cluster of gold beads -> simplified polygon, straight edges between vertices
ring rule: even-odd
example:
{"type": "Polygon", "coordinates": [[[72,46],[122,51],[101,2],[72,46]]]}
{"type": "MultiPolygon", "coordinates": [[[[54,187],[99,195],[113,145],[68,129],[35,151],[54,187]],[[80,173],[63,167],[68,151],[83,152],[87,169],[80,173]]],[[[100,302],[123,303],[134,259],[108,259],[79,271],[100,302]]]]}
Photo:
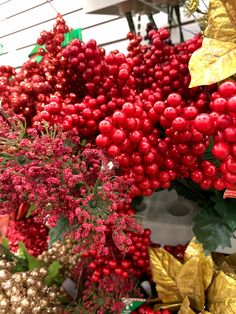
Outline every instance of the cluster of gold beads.
{"type": "Polygon", "coordinates": [[[79,262],[80,258],[78,254],[74,254],[73,250],[75,246],[75,242],[72,240],[68,238],[66,238],[63,243],[58,241],[54,243],[50,249],[44,252],[40,255],[37,258],[42,261],[46,265],[50,265],[53,261],[57,260],[63,268],[59,271],[63,274],[63,277],[70,277],[73,269],[79,262]]]}
{"type": "Polygon", "coordinates": [[[47,273],[47,268],[40,268],[25,272],[21,272],[12,274],[9,270],[5,269],[0,269],[0,314],[34,314],[39,313],[43,314],[50,313],[58,313],[59,300],[59,296],[63,293],[63,289],[56,286],[47,287],[44,283],[44,278],[47,273]]]}

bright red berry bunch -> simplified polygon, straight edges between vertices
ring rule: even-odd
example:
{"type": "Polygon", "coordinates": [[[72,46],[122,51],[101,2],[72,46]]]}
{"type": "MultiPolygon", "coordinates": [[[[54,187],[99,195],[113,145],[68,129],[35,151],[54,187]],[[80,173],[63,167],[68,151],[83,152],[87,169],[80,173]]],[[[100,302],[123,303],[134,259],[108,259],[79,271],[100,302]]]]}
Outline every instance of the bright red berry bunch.
{"type": "Polygon", "coordinates": [[[58,16],[53,30],[41,33],[38,42],[42,46],[37,53],[44,58],[38,63],[34,58],[26,62],[16,74],[13,69],[7,68],[3,69],[2,87],[0,93],[2,98],[3,108],[10,109],[25,116],[29,125],[36,125],[45,123],[61,125],[64,131],[74,130],[81,137],[103,149],[119,163],[122,175],[135,180],[130,196],[149,195],[158,188],[169,188],[173,180],[184,177],[191,178],[203,188],[211,188],[216,178],[215,188],[222,189],[222,184],[212,173],[216,172],[213,164],[202,164],[203,154],[209,144],[209,133],[213,125],[212,118],[204,116],[208,109],[212,87],[189,89],[190,75],[188,69],[188,62],[193,52],[201,46],[202,40],[199,36],[178,45],[172,45],[169,39],[169,31],[165,29],[151,30],[148,34],[149,44],[141,44],[142,37],[128,34],[130,41],[127,56],[116,50],[106,54],[104,50],[98,46],[95,40],[89,40],[86,44],[76,39],[70,42],[66,47],[62,47],[64,36],[68,29],[62,17],[58,16]],[[208,133],[200,133],[207,126],[208,133]]]}
{"type": "Polygon", "coordinates": [[[48,248],[48,228],[46,228],[44,224],[41,224],[34,221],[33,218],[28,218],[23,220],[18,221],[14,220],[10,220],[7,231],[6,237],[8,238],[11,251],[17,252],[18,246],[19,241],[22,241],[25,245],[30,255],[38,256],[48,248]]]}
{"type": "Polygon", "coordinates": [[[113,248],[113,253],[112,248],[109,254],[105,255],[100,253],[95,249],[91,249],[83,256],[91,260],[88,266],[88,272],[90,280],[94,282],[98,282],[105,276],[113,276],[111,275],[119,276],[124,279],[129,278],[131,275],[137,278],[141,278],[144,276],[150,276],[150,268],[149,261],[148,248],[150,245],[150,230],[146,228],[142,234],[132,233],[126,235],[131,238],[131,242],[128,250],[126,254],[121,254],[113,248]]]}
{"type": "Polygon", "coordinates": [[[132,314],[171,314],[172,312],[168,310],[164,309],[166,310],[155,310],[151,307],[147,305],[141,305],[138,309],[132,312],[132,314]]]}

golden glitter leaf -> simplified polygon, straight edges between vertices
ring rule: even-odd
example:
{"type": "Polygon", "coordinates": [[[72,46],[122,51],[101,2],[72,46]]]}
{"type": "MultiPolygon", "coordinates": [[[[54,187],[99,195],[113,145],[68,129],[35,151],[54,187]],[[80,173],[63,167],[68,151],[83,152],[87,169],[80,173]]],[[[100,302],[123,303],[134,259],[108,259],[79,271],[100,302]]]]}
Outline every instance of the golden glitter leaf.
{"type": "Polygon", "coordinates": [[[190,302],[188,298],[189,297],[185,297],[185,298],[179,311],[178,310],[178,314],[192,314],[196,313],[190,308],[190,302]]]}
{"type": "Polygon", "coordinates": [[[201,85],[208,85],[220,81],[229,77],[236,73],[236,1],[232,0],[211,0],[208,13],[208,24],[204,33],[205,37],[201,48],[194,52],[189,63],[189,68],[191,75],[191,80],[190,87],[193,87],[201,85]]]}
{"type": "Polygon", "coordinates": [[[188,297],[192,308],[198,311],[203,311],[204,307],[205,299],[204,294],[203,273],[201,263],[201,259],[198,257],[193,257],[186,261],[181,269],[179,274],[177,277],[177,285],[181,294],[182,298],[188,297]]]}
{"type": "Polygon", "coordinates": [[[149,251],[150,261],[153,279],[156,284],[158,295],[163,303],[172,303],[181,302],[182,300],[179,290],[177,286],[176,279],[183,265],[176,259],[172,255],[162,248],[150,248],[149,251]]]}
{"type": "Polygon", "coordinates": [[[189,244],[185,252],[184,259],[185,262],[189,260],[194,257],[198,257],[199,258],[202,269],[203,275],[203,279],[204,289],[206,290],[209,286],[212,280],[214,269],[213,260],[211,254],[207,256],[205,255],[204,251],[203,246],[201,243],[197,243],[194,237],[191,242],[189,244]]]}
{"type": "Polygon", "coordinates": [[[191,82],[189,87],[193,87],[201,85],[207,85],[218,82],[222,80],[227,78],[236,73],[236,44],[229,42],[224,42],[217,40],[208,38],[204,38],[203,42],[202,47],[194,52],[190,60],[189,64],[189,68],[191,75],[191,82]]]}
{"type": "Polygon", "coordinates": [[[204,37],[215,39],[220,41],[227,42],[236,43],[236,23],[235,25],[236,20],[230,17],[234,15],[231,11],[236,9],[236,3],[234,0],[234,8],[229,6],[231,0],[211,0],[209,5],[208,16],[208,25],[204,33],[204,37]]]}
{"type": "Polygon", "coordinates": [[[223,273],[225,272],[220,271],[214,278],[211,285],[210,285],[207,296],[208,298],[209,309],[212,313],[213,314],[235,314],[236,312],[236,280],[225,274],[223,273]]]}

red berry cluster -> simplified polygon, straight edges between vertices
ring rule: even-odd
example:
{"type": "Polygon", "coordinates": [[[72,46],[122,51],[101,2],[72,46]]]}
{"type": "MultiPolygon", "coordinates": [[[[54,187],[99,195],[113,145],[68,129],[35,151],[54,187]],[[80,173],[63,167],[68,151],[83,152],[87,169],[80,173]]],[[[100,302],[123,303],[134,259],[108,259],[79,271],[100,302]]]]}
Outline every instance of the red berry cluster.
{"type": "Polygon", "coordinates": [[[217,92],[212,94],[212,100],[210,104],[211,112],[207,115],[205,117],[211,127],[209,128],[209,132],[212,137],[213,142],[212,151],[213,156],[220,161],[221,165],[216,171],[218,178],[218,184],[221,189],[227,188],[234,189],[236,188],[236,82],[227,80],[220,85],[217,92]]]}
{"type": "Polygon", "coordinates": [[[0,97],[2,97],[4,111],[5,110],[13,109],[15,113],[24,115],[28,123],[31,124],[31,118],[35,115],[37,110],[43,106],[44,104],[49,102],[49,95],[55,93],[58,89],[59,91],[57,69],[58,61],[53,57],[56,55],[62,50],[61,43],[64,39],[64,33],[68,32],[68,27],[62,17],[59,14],[56,19],[56,23],[53,30],[48,32],[44,31],[39,35],[38,44],[45,45],[45,48],[40,48],[37,54],[44,55],[44,61],[42,66],[37,63],[34,57],[25,63],[17,73],[13,70],[12,75],[7,77],[7,80],[4,80],[4,88],[8,93],[8,94],[0,89],[0,97]]]}
{"type": "Polygon", "coordinates": [[[202,143],[202,137],[188,120],[194,119],[198,113],[205,110],[209,98],[208,91],[187,88],[190,80],[187,64],[192,52],[201,45],[201,40],[197,37],[190,41],[176,46],[171,46],[164,41],[170,36],[167,30],[162,29],[158,31],[154,30],[150,31],[151,46],[142,46],[140,36],[128,35],[131,40],[128,50],[133,62],[133,69],[130,76],[134,78],[136,88],[135,92],[131,89],[126,101],[119,110],[114,110],[113,114],[107,117],[98,124],[100,133],[96,139],[96,144],[100,147],[105,148],[109,155],[113,156],[119,163],[124,173],[133,177],[135,182],[131,194],[132,196],[141,195],[150,195],[156,188],[170,188],[170,182],[179,177],[191,177],[192,167],[199,156],[201,157],[209,144],[208,140],[202,143]],[[159,130],[160,124],[164,131],[164,137],[159,130]]]}
{"type": "Polygon", "coordinates": [[[129,33],[130,42],[127,56],[116,50],[108,54],[93,40],[84,43],[76,39],[70,42],[64,49],[61,44],[68,29],[62,17],[58,16],[53,31],[41,33],[38,43],[45,46],[37,52],[44,57],[38,64],[34,58],[25,63],[17,74],[11,67],[1,67],[0,92],[3,108],[7,110],[13,109],[15,113],[22,113],[26,118],[29,125],[40,123],[45,120],[51,124],[61,124],[64,130],[76,129],[80,137],[105,149],[109,155],[115,158],[121,166],[121,174],[134,178],[134,185],[130,196],[149,195],[158,188],[169,188],[172,181],[178,178],[190,178],[203,189],[214,189],[235,188],[236,182],[235,113],[235,82],[224,82],[215,93],[216,86],[188,88],[190,78],[188,63],[192,53],[201,46],[202,40],[199,36],[178,45],[172,45],[169,40],[169,31],[165,29],[150,30],[148,34],[149,44],[141,44],[142,37],[129,33]],[[211,160],[205,160],[204,154],[210,143],[213,143],[212,156],[220,161],[221,166],[211,160]]]}
{"type": "Polygon", "coordinates": [[[164,246],[164,249],[170,253],[176,258],[180,260],[183,260],[184,255],[187,245],[188,244],[184,245],[178,244],[177,246],[173,246],[167,245],[164,246]]]}
{"type": "Polygon", "coordinates": [[[150,230],[146,228],[142,234],[130,234],[132,240],[132,244],[129,247],[128,253],[124,256],[117,252],[114,255],[110,254],[105,256],[98,254],[96,250],[92,248],[85,256],[92,259],[88,266],[89,277],[91,281],[95,282],[99,281],[101,277],[108,276],[114,274],[120,276],[125,279],[131,276],[135,277],[140,278],[145,275],[150,275],[148,248],[150,245],[150,230]]]}
{"type": "Polygon", "coordinates": [[[143,305],[139,307],[138,308],[137,310],[132,312],[132,314],[169,314],[173,313],[171,311],[166,309],[164,310],[155,310],[151,307],[147,305],[143,305]]]}
{"type": "Polygon", "coordinates": [[[31,218],[28,218],[20,221],[10,220],[7,232],[7,238],[9,239],[9,243],[11,251],[17,252],[18,248],[18,242],[21,241],[24,243],[29,253],[30,254],[36,256],[40,255],[43,252],[47,250],[48,246],[48,229],[43,224],[37,223],[31,218]]]}

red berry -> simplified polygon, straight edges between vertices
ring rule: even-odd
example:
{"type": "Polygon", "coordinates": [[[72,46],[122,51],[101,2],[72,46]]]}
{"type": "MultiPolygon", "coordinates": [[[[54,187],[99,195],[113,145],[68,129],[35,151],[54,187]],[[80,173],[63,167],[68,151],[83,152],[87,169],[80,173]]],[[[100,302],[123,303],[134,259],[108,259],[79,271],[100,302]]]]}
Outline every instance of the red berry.
{"type": "Polygon", "coordinates": [[[229,97],[234,95],[235,93],[236,95],[236,86],[235,82],[231,81],[226,81],[220,85],[218,89],[219,92],[222,97],[229,97]]]}
{"type": "Polygon", "coordinates": [[[213,120],[208,114],[202,113],[197,116],[194,121],[194,126],[196,129],[198,131],[204,134],[210,134],[212,133],[214,129],[214,125],[213,120]]]}
{"type": "Polygon", "coordinates": [[[227,102],[224,98],[220,97],[222,98],[218,98],[213,101],[210,105],[210,106],[212,110],[217,112],[220,113],[224,113],[226,109],[227,103],[227,102]]]}
{"type": "Polygon", "coordinates": [[[236,113],[236,95],[234,96],[229,98],[227,102],[227,108],[229,112],[236,113]]]}
{"type": "Polygon", "coordinates": [[[213,156],[220,160],[223,160],[227,158],[230,152],[230,146],[228,144],[223,142],[219,142],[219,143],[214,144],[212,148],[212,152],[213,156]]]}
{"type": "Polygon", "coordinates": [[[97,146],[101,148],[104,148],[108,146],[110,142],[110,138],[104,135],[101,134],[97,136],[95,141],[97,146]]]}
{"type": "Polygon", "coordinates": [[[108,134],[112,132],[113,128],[112,124],[111,123],[111,122],[104,120],[100,122],[99,125],[99,129],[102,134],[108,134]]]}
{"type": "Polygon", "coordinates": [[[167,101],[169,105],[173,107],[177,107],[177,106],[181,105],[181,101],[182,99],[180,94],[176,93],[174,93],[170,94],[167,98],[167,101]]]}
{"type": "Polygon", "coordinates": [[[185,131],[187,128],[187,122],[185,118],[181,117],[178,117],[174,119],[172,123],[172,127],[173,127],[175,131],[185,131]]]}

